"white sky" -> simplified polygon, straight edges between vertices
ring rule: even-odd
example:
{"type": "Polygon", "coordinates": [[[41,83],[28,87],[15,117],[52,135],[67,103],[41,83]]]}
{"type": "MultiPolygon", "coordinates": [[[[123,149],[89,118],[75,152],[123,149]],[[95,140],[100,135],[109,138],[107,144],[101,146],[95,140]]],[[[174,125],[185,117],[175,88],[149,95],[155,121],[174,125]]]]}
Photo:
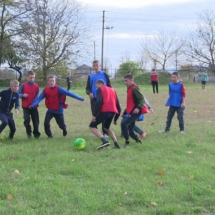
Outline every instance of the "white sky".
{"type": "Polygon", "coordinates": [[[98,6],[106,6],[117,7],[126,8],[130,7],[135,8],[143,6],[155,4],[158,5],[178,3],[189,2],[195,2],[195,0],[121,0],[123,1],[115,0],[81,0],[81,2],[89,4],[94,4],[98,6]]]}

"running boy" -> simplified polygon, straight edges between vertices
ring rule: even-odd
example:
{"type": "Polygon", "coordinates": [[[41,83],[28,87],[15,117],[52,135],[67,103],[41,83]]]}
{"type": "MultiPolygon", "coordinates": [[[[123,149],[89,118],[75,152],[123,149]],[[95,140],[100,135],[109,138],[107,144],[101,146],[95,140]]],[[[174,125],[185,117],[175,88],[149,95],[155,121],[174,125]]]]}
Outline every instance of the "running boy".
{"type": "Polygon", "coordinates": [[[184,133],[184,123],[183,114],[185,107],[185,101],[186,93],[185,88],[183,83],[179,81],[179,76],[178,72],[173,72],[171,76],[172,80],[173,81],[169,83],[169,97],[166,103],[166,106],[169,106],[168,116],[167,117],[166,126],[165,130],[159,131],[159,133],[165,133],[170,131],[171,124],[173,116],[175,116],[174,115],[176,111],[178,116],[177,116],[179,123],[180,132],[183,133],[184,133]]]}
{"type": "Polygon", "coordinates": [[[102,145],[98,146],[97,149],[101,149],[102,148],[110,145],[110,144],[107,139],[104,138],[104,137],[98,129],[97,126],[101,123],[103,123],[105,131],[106,131],[113,141],[115,146],[114,148],[120,148],[115,135],[113,131],[110,128],[111,123],[114,117],[114,124],[116,124],[120,114],[121,110],[117,96],[117,95],[114,89],[106,86],[103,80],[97,80],[95,84],[97,89],[96,91],[97,99],[97,100],[94,107],[92,120],[89,126],[90,127],[90,131],[98,137],[102,141],[102,145]]]}
{"type": "Polygon", "coordinates": [[[33,109],[29,109],[29,106],[37,99],[39,92],[39,85],[34,82],[35,80],[35,74],[33,71],[29,71],[27,77],[27,82],[24,83],[20,86],[19,91],[20,98],[22,98],[22,104],[24,121],[24,125],[26,129],[27,136],[29,139],[32,138],[32,131],[30,123],[31,118],[32,119],[33,127],[33,131],[34,137],[38,139],[40,136],[41,135],[39,131],[39,115],[37,107],[33,109]]]}
{"type": "Polygon", "coordinates": [[[35,108],[45,97],[45,104],[48,109],[45,116],[44,125],[45,132],[48,137],[51,138],[53,137],[50,127],[50,122],[53,117],[54,117],[58,125],[63,131],[63,136],[67,136],[67,130],[66,125],[64,121],[63,109],[68,107],[65,103],[65,99],[66,99],[65,95],[68,96],[75,98],[75,99],[83,101],[84,100],[83,98],[56,85],[56,80],[54,76],[49,76],[48,79],[48,85],[41,93],[38,98],[34,101],[30,107],[35,108]]]}
{"type": "Polygon", "coordinates": [[[125,147],[129,146],[130,145],[129,136],[131,136],[137,142],[141,143],[141,142],[138,137],[134,132],[135,123],[138,118],[139,118],[141,114],[144,114],[148,112],[148,108],[145,104],[145,100],[138,87],[134,82],[134,80],[133,75],[127,74],[124,78],[124,82],[127,87],[127,100],[126,109],[124,112],[123,117],[128,114],[130,116],[121,121],[121,130],[123,135],[125,139],[125,147]]]}
{"type": "Polygon", "coordinates": [[[10,129],[9,138],[12,140],[16,130],[15,123],[13,118],[13,114],[11,111],[15,104],[15,113],[18,114],[19,112],[19,95],[17,91],[18,91],[19,86],[19,82],[16,80],[11,80],[10,83],[10,88],[5,90],[0,91],[0,99],[1,97],[0,104],[0,119],[2,122],[0,125],[0,135],[1,133],[7,125],[8,125],[10,129]]]}
{"type": "Polygon", "coordinates": [[[67,90],[70,91],[72,81],[71,78],[71,73],[68,73],[67,80],[67,90]]]}
{"type": "Polygon", "coordinates": [[[208,77],[207,70],[206,70],[202,73],[201,77],[202,87],[202,89],[205,89],[206,82],[208,81],[208,77]]]}

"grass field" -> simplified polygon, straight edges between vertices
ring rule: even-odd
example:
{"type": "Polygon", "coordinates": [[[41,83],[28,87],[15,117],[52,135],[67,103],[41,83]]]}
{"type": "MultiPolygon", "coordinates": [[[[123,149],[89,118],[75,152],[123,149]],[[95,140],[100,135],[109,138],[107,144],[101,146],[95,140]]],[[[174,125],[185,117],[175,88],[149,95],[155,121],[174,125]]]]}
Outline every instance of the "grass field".
{"type": "MultiPolygon", "coordinates": [[[[74,92],[85,97],[85,101],[81,102],[67,97],[68,108],[65,112],[65,118],[68,129],[68,135],[63,137],[62,132],[57,126],[54,120],[51,122],[54,138],[47,139],[43,127],[43,121],[46,110],[43,101],[39,107],[40,115],[40,130],[42,134],[39,140],[34,139],[28,140],[25,133],[21,109],[19,116],[15,118],[17,129],[13,142],[7,139],[9,129],[5,129],[1,135],[5,139],[0,142],[0,215],[53,215],[57,214],[66,215],[148,215],[199,214],[206,215],[215,214],[215,107],[214,86],[208,85],[206,91],[202,90],[200,85],[189,85],[187,89],[187,99],[185,113],[185,134],[180,134],[176,117],[174,118],[171,131],[165,134],[159,134],[158,131],[165,128],[166,117],[168,108],[164,106],[168,94],[167,86],[161,86],[159,95],[152,94],[151,86],[139,86],[155,110],[154,114],[147,114],[144,122],[137,123],[148,133],[141,146],[131,140],[131,147],[123,149],[124,141],[120,136],[120,120],[117,126],[112,125],[122,148],[118,150],[112,149],[113,144],[109,147],[96,152],[96,148],[101,142],[89,132],[88,125],[91,119],[89,100],[83,89],[74,90],[74,92]],[[83,151],[76,151],[73,147],[73,141],[79,137],[85,138],[87,145],[83,151]]],[[[116,87],[118,94],[123,109],[125,105],[126,87],[116,87]]]]}

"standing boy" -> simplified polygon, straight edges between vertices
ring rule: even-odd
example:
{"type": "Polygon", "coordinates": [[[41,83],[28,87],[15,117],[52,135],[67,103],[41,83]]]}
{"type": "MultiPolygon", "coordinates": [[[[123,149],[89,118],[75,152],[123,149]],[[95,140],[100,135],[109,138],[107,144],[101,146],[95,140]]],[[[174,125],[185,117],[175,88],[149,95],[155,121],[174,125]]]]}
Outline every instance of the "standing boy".
{"type": "Polygon", "coordinates": [[[183,133],[184,133],[184,123],[183,114],[185,107],[185,101],[186,93],[185,88],[183,83],[179,81],[179,76],[178,72],[173,72],[171,76],[173,82],[169,83],[169,97],[166,103],[166,106],[169,106],[168,116],[167,117],[166,126],[165,130],[159,131],[159,133],[165,133],[170,131],[171,124],[173,116],[175,116],[174,115],[176,111],[178,116],[177,116],[179,123],[180,132],[183,133]]]}
{"type": "Polygon", "coordinates": [[[141,142],[138,137],[134,132],[135,123],[138,118],[139,118],[141,114],[144,114],[148,112],[148,109],[146,105],[143,104],[145,104],[145,100],[138,87],[134,82],[134,80],[132,75],[129,74],[124,77],[124,82],[127,87],[127,97],[126,110],[124,111],[123,118],[126,114],[130,116],[121,121],[121,130],[123,135],[125,139],[125,147],[126,147],[130,145],[129,136],[131,136],[137,142],[141,143],[141,142]]]}
{"type": "Polygon", "coordinates": [[[157,94],[158,92],[158,81],[159,77],[158,74],[155,69],[152,69],[150,76],[152,86],[154,95],[155,93],[155,87],[156,89],[157,94]]]}
{"type": "Polygon", "coordinates": [[[97,89],[96,92],[97,96],[97,100],[94,107],[92,120],[89,126],[90,127],[90,131],[98,137],[102,141],[102,145],[98,146],[97,149],[100,149],[104,147],[109,146],[110,144],[107,139],[104,138],[104,137],[98,129],[97,126],[101,123],[103,123],[105,131],[106,131],[109,136],[110,136],[114,143],[115,147],[119,149],[120,147],[117,141],[116,137],[114,133],[110,128],[111,123],[114,117],[114,124],[116,124],[121,111],[121,110],[117,96],[117,95],[114,89],[106,86],[105,85],[103,80],[97,80],[95,84],[97,89]]]}
{"type": "MultiPolygon", "coordinates": [[[[90,73],[88,77],[86,89],[86,92],[90,99],[91,107],[91,111],[93,114],[95,106],[97,97],[96,92],[96,88],[95,84],[97,80],[103,80],[105,86],[111,87],[110,82],[108,75],[104,72],[100,70],[100,64],[98,60],[94,60],[93,63],[93,65],[94,73],[90,73]]],[[[105,126],[102,126],[103,133],[106,134],[106,132],[103,127],[105,126]]]]}
{"type": "Polygon", "coordinates": [[[67,80],[67,90],[70,91],[72,81],[71,78],[71,73],[68,73],[67,80]]]}
{"type": "Polygon", "coordinates": [[[10,88],[5,90],[0,91],[0,99],[1,97],[0,104],[0,119],[2,122],[0,125],[0,135],[1,133],[7,125],[8,125],[10,129],[9,138],[12,139],[16,130],[15,123],[13,118],[13,114],[11,111],[15,104],[15,113],[18,114],[19,112],[19,95],[17,91],[18,91],[19,86],[19,82],[16,80],[11,80],[10,83],[10,88]]]}
{"type": "Polygon", "coordinates": [[[64,121],[63,109],[68,107],[65,103],[66,97],[64,96],[69,96],[81,101],[85,100],[83,98],[56,85],[56,80],[54,76],[49,76],[48,79],[48,86],[44,89],[36,100],[32,103],[31,107],[34,108],[45,98],[45,104],[48,109],[45,116],[44,125],[45,132],[48,137],[51,138],[53,137],[52,134],[50,127],[50,122],[53,117],[54,117],[58,125],[63,131],[63,136],[67,136],[67,130],[66,125],[64,121]]]}
{"type": "Polygon", "coordinates": [[[29,71],[27,75],[27,82],[24,83],[20,86],[19,91],[20,98],[22,98],[22,104],[24,120],[24,125],[26,129],[27,136],[28,138],[32,138],[32,131],[30,123],[31,118],[32,119],[33,127],[33,131],[34,137],[38,139],[40,136],[41,135],[39,131],[39,115],[37,107],[33,109],[29,109],[29,106],[37,99],[39,92],[39,85],[34,82],[35,80],[35,74],[33,71],[29,71]]]}
{"type": "Polygon", "coordinates": [[[207,70],[206,70],[202,73],[201,77],[202,83],[202,89],[205,89],[206,82],[208,81],[208,77],[207,70]]]}

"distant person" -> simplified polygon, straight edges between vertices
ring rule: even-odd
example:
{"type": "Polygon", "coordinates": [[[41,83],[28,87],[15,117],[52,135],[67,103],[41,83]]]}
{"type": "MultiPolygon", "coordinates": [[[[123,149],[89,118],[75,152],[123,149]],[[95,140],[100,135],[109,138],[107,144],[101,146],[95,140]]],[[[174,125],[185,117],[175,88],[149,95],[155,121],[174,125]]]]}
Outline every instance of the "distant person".
{"type": "Polygon", "coordinates": [[[157,94],[158,92],[158,82],[159,78],[158,74],[155,69],[152,69],[150,76],[152,86],[154,95],[155,93],[155,87],[156,89],[157,94]]]}
{"type": "Polygon", "coordinates": [[[114,89],[109,87],[105,86],[103,80],[97,80],[95,84],[96,84],[97,91],[96,89],[97,98],[93,112],[92,120],[89,126],[90,131],[98,137],[102,141],[102,145],[98,146],[97,149],[101,149],[102,148],[110,145],[109,141],[102,134],[98,129],[97,126],[101,123],[103,123],[104,128],[108,135],[110,136],[114,143],[115,148],[119,149],[120,147],[117,141],[116,137],[114,133],[110,128],[111,123],[114,118],[114,124],[117,124],[117,120],[119,117],[121,110],[117,95],[114,89]]]}
{"type": "Polygon", "coordinates": [[[183,114],[185,107],[185,101],[186,93],[185,88],[183,83],[179,81],[179,76],[178,72],[173,72],[171,76],[172,81],[173,82],[169,83],[169,97],[166,103],[166,106],[169,106],[168,116],[167,117],[166,126],[165,130],[162,130],[158,132],[161,133],[165,133],[170,131],[171,124],[173,116],[175,116],[174,115],[176,111],[178,116],[177,116],[179,123],[180,133],[184,134],[184,123],[183,114]]]}
{"type": "Polygon", "coordinates": [[[70,91],[72,81],[71,78],[71,73],[68,73],[66,80],[67,78],[67,90],[70,91]]]}
{"type": "Polygon", "coordinates": [[[32,120],[33,126],[33,133],[35,138],[38,139],[40,136],[41,135],[39,131],[39,115],[37,107],[33,109],[29,109],[29,106],[38,98],[39,90],[39,85],[34,82],[35,80],[35,74],[33,71],[29,71],[27,75],[27,81],[20,85],[19,92],[20,97],[22,100],[22,104],[24,121],[24,125],[26,129],[27,136],[28,138],[32,138],[32,131],[30,123],[31,119],[32,120]]]}
{"type": "Polygon", "coordinates": [[[50,122],[53,117],[54,117],[59,127],[59,128],[63,130],[63,136],[67,136],[67,128],[64,119],[63,109],[68,107],[65,103],[66,97],[67,96],[68,96],[76,99],[82,101],[85,99],[81,97],[60,87],[56,85],[56,80],[54,76],[49,76],[47,82],[48,86],[42,91],[38,98],[34,101],[30,107],[31,108],[35,108],[45,97],[45,104],[48,110],[47,110],[44,122],[44,126],[45,132],[49,139],[53,137],[50,127],[50,122]]]}
{"type": "MultiPolygon", "coordinates": [[[[92,115],[93,113],[95,108],[96,100],[97,102],[96,88],[96,84],[95,86],[96,81],[101,79],[102,80],[104,81],[104,85],[110,87],[111,87],[109,76],[103,71],[100,70],[100,64],[98,60],[94,60],[92,64],[93,64],[93,66],[94,72],[89,74],[86,87],[86,92],[90,99],[91,109],[92,115]]],[[[107,135],[106,130],[105,132],[104,127],[102,123],[102,128],[103,134],[107,135]]]]}
{"type": "Polygon", "coordinates": [[[15,113],[18,114],[19,112],[19,93],[17,92],[19,88],[19,82],[16,80],[11,80],[10,83],[10,88],[0,91],[0,99],[1,97],[0,104],[0,121],[2,122],[0,125],[0,135],[7,125],[10,127],[9,139],[13,139],[14,135],[16,131],[16,128],[13,116],[13,113],[11,112],[14,106],[15,106],[15,113]]]}
{"type": "Polygon", "coordinates": [[[144,97],[140,91],[138,87],[134,82],[134,80],[133,75],[128,74],[124,76],[124,82],[127,87],[127,97],[126,108],[122,116],[124,118],[121,122],[121,131],[125,139],[125,144],[124,148],[130,146],[130,142],[129,137],[133,139],[138,143],[142,143],[138,137],[134,132],[135,122],[137,121],[141,114],[144,114],[148,112],[148,109],[146,105],[145,106],[145,101],[144,97]]]}
{"type": "Polygon", "coordinates": [[[207,70],[206,70],[201,74],[202,88],[203,89],[205,89],[206,82],[208,81],[208,77],[207,70]]]}

